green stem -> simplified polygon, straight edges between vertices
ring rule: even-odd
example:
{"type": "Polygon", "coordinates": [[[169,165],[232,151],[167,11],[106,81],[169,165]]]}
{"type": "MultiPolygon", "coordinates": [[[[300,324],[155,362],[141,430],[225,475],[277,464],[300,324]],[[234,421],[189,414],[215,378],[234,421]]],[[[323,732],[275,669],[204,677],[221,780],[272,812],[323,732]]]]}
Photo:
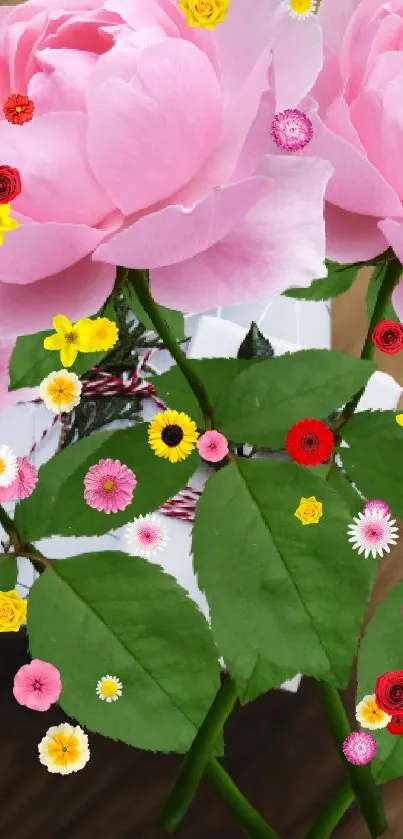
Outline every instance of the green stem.
{"type": "Polygon", "coordinates": [[[322,811],[315,823],[306,834],[305,839],[330,839],[334,830],[347,810],[354,801],[354,793],[349,782],[345,780],[334,797],[322,811]]]}
{"type": "Polygon", "coordinates": [[[185,759],[175,784],[164,806],[159,818],[159,825],[168,832],[172,832],[182,819],[193,799],[211,756],[224,724],[234,707],[237,697],[237,689],[234,681],[229,676],[222,684],[204,721],[199,730],[185,759]]]}
{"type": "MultiPolygon", "coordinates": [[[[402,271],[402,265],[396,258],[388,263],[383,282],[380,288],[368,329],[364,345],[361,354],[361,359],[372,359],[374,354],[375,348],[372,338],[373,331],[380,321],[384,320],[384,314],[392,293],[400,278],[402,271]]],[[[346,405],[340,417],[332,427],[333,431],[337,431],[352,417],[363,394],[366,386],[364,386],[346,405]]]]}
{"type": "Polygon", "coordinates": [[[327,719],[334,742],[337,748],[364,819],[372,837],[377,837],[383,834],[387,828],[386,820],[382,798],[379,790],[372,776],[370,765],[358,766],[350,763],[345,759],[342,749],[342,744],[351,731],[350,725],[342,702],[338,692],[333,686],[323,681],[317,681],[316,685],[323,710],[327,719]]]}
{"type": "Polygon", "coordinates": [[[226,801],[229,808],[242,826],[249,839],[279,839],[278,835],[267,823],[242,794],[229,776],[218,762],[214,759],[211,759],[206,768],[206,773],[214,787],[226,801]]]}
{"type": "Polygon", "coordinates": [[[0,506],[0,524],[3,528],[9,537],[11,542],[14,547],[19,544],[19,539],[18,534],[13,521],[8,515],[1,504],[0,506]]]}
{"type": "Polygon", "coordinates": [[[173,357],[195,395],[206,421],[207,428],[211,428],[213,424],[213,409],[210,403],[208,395],[203,383],[194,371],[185,354],[176,340],[152,297],[145,272],[138,270],[130,270],[128,276],[141,304],[153,323],[156,332],[162,340],[166,348],[173,357]]]}

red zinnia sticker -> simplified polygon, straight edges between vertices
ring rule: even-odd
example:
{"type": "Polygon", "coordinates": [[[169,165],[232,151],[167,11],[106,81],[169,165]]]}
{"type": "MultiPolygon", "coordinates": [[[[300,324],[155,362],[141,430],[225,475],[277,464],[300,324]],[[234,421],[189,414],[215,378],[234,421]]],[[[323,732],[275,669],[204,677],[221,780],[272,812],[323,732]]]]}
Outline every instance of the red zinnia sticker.
{"type": "Polygon", "coordinates": [[[26,96],[21,94],[13,94],[8,98],[4,104],[3,109],[6,119],[13,124],[20,125],[24,124],[32,119],[35,105],[33,101],[26,96]]]}
{"type": "Polygon", "coordinates": [[[291,427],[286,436],[286,448],[288,453],[293,460],[299,464],[305,466],[315,466],[327,461],[334,446],[334,436],[331,430],[323,422],[313,419],[304,419],[291,427]]]}
{"type": "Polygon", "coordinates": [[[384,320],[378,324],[372,334],[372,340],[376,347],[382,352],[389,354],[395,354],[403,350],[403,326],[401,323],[392,321],[384,320]]]}
{"type": "Polygon", "coordinates": [[[20,175],[18,170],[6,165],[0,165],[0,204],[7,204],[14,200],[21,192],[22,187],[20,175]]]}
{"type": "Polygon", "coordinates": [[[403,715],[395,714],[391,721],[387,726],[387,730],[394,735],[403,735],[403,715]]]}

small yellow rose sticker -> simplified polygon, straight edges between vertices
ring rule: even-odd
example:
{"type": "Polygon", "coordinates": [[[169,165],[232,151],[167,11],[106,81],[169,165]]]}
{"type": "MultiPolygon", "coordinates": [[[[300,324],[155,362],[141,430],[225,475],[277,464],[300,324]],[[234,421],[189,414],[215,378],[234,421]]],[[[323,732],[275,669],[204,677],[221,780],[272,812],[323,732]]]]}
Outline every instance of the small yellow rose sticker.
{"type": "Polygon", "coordinates": [[[200,27],[212,29],[218,24],[224,21],[229,7],[230,0],[182,0],[178,4],[179,8],[183,11],[186,17],[186,21],[189,26],[200,27]]]}
{"type": "Polygon", "coordinates": [[[27,601],[21,598],[16,590],[12,590],[7,592],[0,591],[0,632],[18,632],[22,624],[26,622],[27,614],[27,601]]]}
{"type": "Polygon", "coordinates": [[[323,514],[323,506],[321,502],[317,501],[315,497],[313,496],[307,498],[302,497],[299,505],[294,514],[299,519],[303,525],[318,523],[323,514]]]}
{"type": "Polygon", "coordinates": [[[403,427],[403,413],[399,413],[401,414],[397,414],[395,418],[397,423],[401,426],[403,427]]]}

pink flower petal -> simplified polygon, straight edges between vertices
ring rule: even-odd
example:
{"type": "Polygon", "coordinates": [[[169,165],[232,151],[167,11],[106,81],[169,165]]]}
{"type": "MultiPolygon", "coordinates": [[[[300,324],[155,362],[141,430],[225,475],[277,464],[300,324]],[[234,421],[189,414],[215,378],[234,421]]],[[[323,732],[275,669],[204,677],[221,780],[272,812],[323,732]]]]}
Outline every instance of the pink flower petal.
{"type": "Polygon", "coordinates": [[[91,167],[100,183],[119,209],[127,215],[165,199],[186,184],[202,165],[218,140],[221,127],[221,93],[216,74],[204,54],[191,44],[171,39],[142,50],[138,55],[134,74],[130,84],[111,78],[89,100],[88,152],[91,167]]]}
{"type": "Polygon", "coordinates": [[[1,330],[4,337],[13,337],[48,329],[56,312],[61,311],[73,322],[85,316],[90,316],[96,312],[112,290],[116,274],[116,267],[111,265],[94,264],[89,256],[57,274],[25,286],[0,283],[1,330]]]}
{"type": "Polygon", "coordinates": [[[266,298],[292,286],[309,286],[313,277],[318,278],[326,275],[324,264],[325,238],[322,225],[323,197],[331,171],[328,162],[314,158],[267,156],[262,167],[264,173],[272,183],[268,195],[255,206],[231,233],[207,250],[186,261],[151,271],[151,286],[154,297],[160,303],[184,311],[200,312],[212,307],[266,298]]]}
{"type": "Polygon", "coordinates": [[[390,216],[403,217],[403,207],[396,193],[381,175],[359,150],[331,131],[326,127],[312,107],[305,110],[313,124],[313,137],[308,147],[301,152],[301,157],[316,155],[330,161],[335,169],[335,174],[330,180],[326,193],[326,197],[328,201],[348,211],[366,215],[370,213],[374,217],[380,218],[390,216]]]}
{"type": "Polygon", "coordinates": [[[303,22],[303,33],[301,29],[301,21],[294,19],[286,13],[274,43],[274,62],[276,82],[276,112],[289,108],[296,107],[311,89],[323,65],[323,48],[321,27],[318,19],[315,15],[303,22]]]}
{"type": "MultiPolygon", "coordinates": [[[[26,123],[20,131],[6,120],[0,121],[0,148],[7,148],[7,164],[19,170],[23,186],[22,192],[13,203],[14,210],[38,222],[56,222],[80,225],[94,226],[100,222],[115,208],[96,180],[89,165],[86,144],[87,117],[80,113],[58,113],[45,114],[26,123]]],[[[10,233],[7,240],[14,238],[10,233]]]]}
{"type": "Polygon", "coordinates": [[[326,238],[326,254],[328,259],[342,263],[351,263],[359,261],[367,261],[380,254],[388,248],[388,242],[383,233],[378,219],[373,216],[349,212],[326,201],[325,208],[326,238]]]}
{"type": "Polygon", "coordinates": [[[146,216],[125,230],[114,235],[110,241],[95,250],[94,259],[132,267],[140,265],[146,268],[155,268],[181,262],[208,248],[225,236],[239,223],[251,207],[269,191],[270,183],[262,177],[256,177],[214,191],[192,209],[179,206],[171,206],[146,216]]]}

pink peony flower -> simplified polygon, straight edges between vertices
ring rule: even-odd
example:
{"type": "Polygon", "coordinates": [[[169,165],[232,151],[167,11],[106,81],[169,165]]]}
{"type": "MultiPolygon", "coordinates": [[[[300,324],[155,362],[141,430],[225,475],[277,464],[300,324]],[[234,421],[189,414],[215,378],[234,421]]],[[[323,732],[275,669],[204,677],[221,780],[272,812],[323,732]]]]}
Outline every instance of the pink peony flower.
{"type": "Polygon", "coordinates": [[[62,685],[59,671],[51,664],[34,658],[30,663],[21,667],[16,674],[14,680],[13,694],[18,703],[36,711],[47,711],[58,699],[62,689],[62,685]]]}
{"type": "Polygon", "coordinates": [[[84,494],[85,500],[90,507],[108,514],[123,510],[132,502],[133,492],[137,482],[133,472],[118,460],[102,459],[89,469],[84,480],[85,489],[84,494]]]}
{"type": "MultiPolygon", "coordinates": [[[[400,1],[387,3],[382,0],[346,0],[335,2],[321,3],[319,17],[323,26],[325,53],[324,66],[310,97],[300,104],[313,123],[313,138],[303,154],[322,156],[333,164],[335,172],[327,187],[325,212],[328,258],[344,263],[371,259],[391,246],[399,258],[403,260],[403,178],[401,160],[403,133],[400,104],[403,99],[403,5],[400,1]]],[[[394,291],[393,302],[399,316],[403,318],[403,283],[394,291]]]]}
{"type": "Polygon", "coordinates": [[[0,334],[7,338],[49,328],[54,314],[62,311],[72,322],[96,312],[113,287],[117,264],[151,269],[151,289],[157,301],[178,309],[200,312],[213,306],[264,298],[291,286],[308,286],[313,277],[325,277],[324,252],[323,196],[332,169],[326,161],[278,150],[269,128],[276,112],[295,107],[311,88],[322,64],[322,33],[316,15],[300,24],[279,0],[231,0],[225,23],[213,31],[189,27],[175,0],[29,0],[18,7],[0,8],[1,103],[13,95],[25,94],[34,105],[31,119],[19,125],[0,118],[0,147],[8,151],[3,162],[21,172],[22,191],[13,203],[13,217],[20,227],[5,234],[0,253],[0,334]]]}
{"type": "Polygon", "coordinates": [[[212,462],[219,462],[227,455],[229,450],[228,446],[228,442],[224,435],[215,430],[211,430],[204,433],[199,439],[196,444],[200,455],[205,461],[212,462]]]}
{"type": "Polygon", "coordinates": [[[6,487],[0,487],[0,504],[6,501],[23,499],[30,496],[35,489],[38,479],[38,473],[36,467],[29,462],[27,458],[18,456],[17,459],[18,468],[17,475],[12,484],[6,487]]]}

